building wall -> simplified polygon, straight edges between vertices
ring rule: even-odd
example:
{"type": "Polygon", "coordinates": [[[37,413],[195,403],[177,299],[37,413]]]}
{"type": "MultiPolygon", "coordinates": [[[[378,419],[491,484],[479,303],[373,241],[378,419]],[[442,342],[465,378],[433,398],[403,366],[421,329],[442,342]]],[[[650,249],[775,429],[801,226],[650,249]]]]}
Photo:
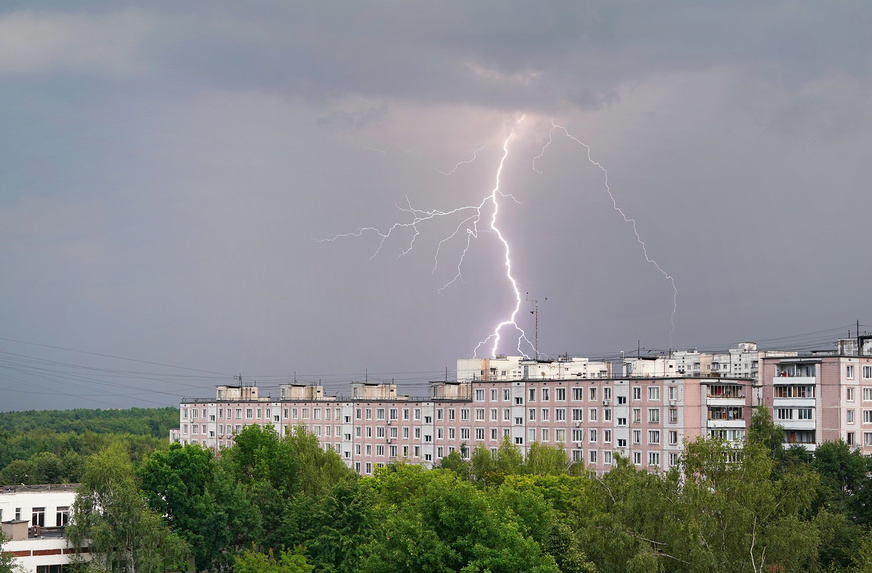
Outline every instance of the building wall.
{"type": "MultiPolygon", "coordinates": [[[[176,439],[182,443],[198,443],[217,448],[230,446],[232,434],[248,424],[274,425],[282,436],[293,426],[301,425],[317,436],[323,447],[336,450],[349,467],[363,474],[371,474],[375,468],[403,459],[431,466],[455,450],[467,457],[479,443],[494,452],[506,436],[526,454],[531,444],[562,444],[571,460],[580,461],[600,472],[611,468],[618,453],[638,466],[665,469],[676,463],[685,442],[715,431],[744,429],[750,410],[750,380],[683,378],[595,378],[556,379],[538,378],[515,380],[476,380],[465,384],[466,390],[452,393],[462,397],[423,400],[397,399],[302,400],[271,402],[240,402],[182,403],[180,410],[181,427],[176,439]],[[736,419],[710,421],[709,411],[726,405],[739,408],[736,419]],[[739,388],[729,398],[708,396],[712,384],[739,388]],[[208,431],[217,423],[214,438],[208,431]],[[208,422],[202,423],[204,411],[208,422]]],[[[439,396],[444,382],[432,383],[433,393],[439,396]]]]}
{"type": "Polygon", "coordinates": [[[4,552],[11,553],[24,570],[33,573],[59,573],[65,565],[69,564],[73,551],[67,544],[63,534],[70,515],[75,496],[74,485],[47,485],[41,486],[0,487],[0,519],[3,523],[3,532],[12,539],[4,543],[4,552]],[[33,526],[39,525],[38,529],[33,526]]]}

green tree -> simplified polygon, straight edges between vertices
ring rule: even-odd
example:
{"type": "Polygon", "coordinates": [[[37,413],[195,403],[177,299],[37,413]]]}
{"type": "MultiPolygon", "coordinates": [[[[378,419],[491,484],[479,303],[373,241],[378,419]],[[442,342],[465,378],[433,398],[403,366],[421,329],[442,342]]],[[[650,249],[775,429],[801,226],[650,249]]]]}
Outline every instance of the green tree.
{"type": "Polygon", "coordinates": [[[304,556],[290,551],[281,551],[277,559],[271,549],[266,553],[261,553],[249,548],[242,556],[236,556],[233,568],[234,573],[311,573],[315,567],[308,564],[304,556]]]}
{"type": "Polygon", "coordinates": [[[553,557],[547,554],[535,540],[522,520],[508,508],[500,506],[489,497],[487,492],[479,489],[469,482],[458,479],[456,473],[437,470],[425,470],[419,466],[403,465],[390,472],[378,472],[373,484],[377,499],[379,529],[367,546],[360,570],[387,572],[452,571],[499,573],[503,572],[528,571],[539,573],[559,571],[553,557]]]}
{"type": "Polygon", "coordinates": [[[775,424],[770,411],[764,404],[756,407],[752,415],[748,430],[747,439],[748,443],[761,445],[770,452],[773,458],[777,460],[781,458],[783,451],[784,432],[782,426],[775,424]]]}
{"type": "Polygon", "coordinates": [[[125,573],[158,573],[177,568],[188,558],[188,546],[184,541],[170,531],[158,514],[150,509],[140,491],[128,454],[120,447],[116,445],[88,459],[73,509],[72,524],[66,528],[66,535],[78,553],[87,545],[93,563],[103,571],[125,573]]]}
{"type": "Polygon", "coordinates": [[[220,534],[227,524],[219,524],[215,515],[217,510],[214,497],[214,458],[211,451],[199,445],[191,444],[183,446],[177,443],[171,445],[168,451],[155,451],[140,466],[137,470],[143,492],[151,508],[165,519],[171,530],[187,541],[191,548],[198,570],[211,569],[223,547],[215,546],[222,541],[220,534]]]}

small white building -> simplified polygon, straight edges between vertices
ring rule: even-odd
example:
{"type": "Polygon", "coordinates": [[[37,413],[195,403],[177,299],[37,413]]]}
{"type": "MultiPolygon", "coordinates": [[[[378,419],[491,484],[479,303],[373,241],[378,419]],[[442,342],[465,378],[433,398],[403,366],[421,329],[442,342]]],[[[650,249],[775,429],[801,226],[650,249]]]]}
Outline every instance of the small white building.
{"type": "Polygon", "coordinates": [[[3,546],[4,553],[11,553],[25,570],[31,573],[63,573],[64,567],[69,564],[74,551],[68,544],[64,536],[65,529],[70,519],[72,507],[75,497],[75,485],[66,484],[62,485],[10,486],[0,487],[0,520],[3,532],[7,540],[3,546]]]}

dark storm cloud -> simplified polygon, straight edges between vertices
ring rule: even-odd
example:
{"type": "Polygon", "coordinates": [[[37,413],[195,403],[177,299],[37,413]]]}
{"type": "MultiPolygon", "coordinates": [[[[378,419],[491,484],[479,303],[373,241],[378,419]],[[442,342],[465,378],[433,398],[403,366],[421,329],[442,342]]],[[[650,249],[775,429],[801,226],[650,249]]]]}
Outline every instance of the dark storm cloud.
{"type": "MultiPolygon", "coordinates": [[[[504,137],[516,127],[501,183],[517,198],[501,211],[521,288],[550,300],[541,310],[541,342],[546,353],[616,353],[641,341],[649,347],[722,345],[848,324],[866,309],[865,217],[869,210],[871,8],[865,3],[523,2],[278,2],[167,2],[6,4],[0,12],[0,125],[0,337],[16,368],[0,369],[0,408],[119,404],[205,394],[241,371],[268,384],[283,379],[327,380],[342,390],[363,372],[422,384],[470,353],[512,302],[492,233],[482,233],[465,260],[462,281],[438,291],[454,275],[460,240],[439,245],[458,223],[421,227],[414,252],[401,256],[414,232],[380,243],[375,235],[320,244],[316,239],[406,220],[396,205],[436,210],[476,202],[492,187],[504,137]],[[203,369],[203,378],[192,381],[176,371],[130,375],[135,393],[124,381],[102,392],[52,363],[41,376],[25,367],[31,353],[56,359],[51,350],[8,341],[16,340],[203,369]],[[649,263],[605,191],[603,172],[589,162],[585,148],[559,134],[543,155],[552,116],[591,146],[591,158],[607,168],[617,204],[634,218],[651,254],[675,278],[679,291],[675,333],[670,334],[672,289],[649,263]],[[169,393],[147,397],[152,387],[169,393]]],[[[119,369],[84,354],[102,372],[119,369]]]]}

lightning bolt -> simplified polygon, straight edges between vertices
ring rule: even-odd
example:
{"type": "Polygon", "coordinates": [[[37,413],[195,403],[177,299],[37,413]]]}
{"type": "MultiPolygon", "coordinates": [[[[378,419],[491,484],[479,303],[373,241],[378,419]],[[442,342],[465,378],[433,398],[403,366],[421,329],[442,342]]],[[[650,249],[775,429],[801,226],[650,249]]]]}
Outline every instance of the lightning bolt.
{"type": "Polygon", "coordinates": [[[585,148],[588,161],[603,172],[605,189],[612,202],[613,209],[618,212],[626,223],[630,223],[637,241],[641,247],[645,260],[656,268],[671,284],[673,291],[673,307],[670,320],[671,328],[669,333],[670,347],[672,347],[672,339],[675,329],[675,316],[677,312],[677,301],[678,291],[673,277],[662,268],[657,262],[649,256],[646,244],[642,239],[638,231],[636,220],[628,216],[618,205],[615,197],[610,188],[608,180],[608,171],[598,162],[592,158],[590,147],[573,135],[564,127],[553,122],[549,134],[549,138],[538,155],[533,159],[532,168],[538,173],[542,173],[535,165],[537,159],[541,158],[553,141],[553,135],[556,130],[562,131],[566,137],[585,148]]]}
{"type": "Polygon", "coordinates": [[[461,165],[469,164],[473,162],[477,159],[477,154],[485,148],[487,144],[481,144],[478,148],[474,150],[473,156],[471,159],[458,162],[453,169],[449,172],[445,172],[437,168],[435,168],[437,172],[447,176],[453,175],[461,165]]]}
{"type": "MultiPolygon", "coordinates": [[[[502,143],[503,152],[497,169],[494,188],[476,204],[467,205],[448,210],[425,210],[414,207],[407,196],[405,206],[396,205],[397,209],[409,216],[410,220],[393,224],[385,230],[374,227],[361,227],[352,232],[339,234],[318,242],[332,242],[343,238],[360,237],[366,234],[373,234],[379,237],[378,245],[369,260],[375,258],[391,237],[405,231],[411,232],[411,236],[401,249],[398,258],[411,252],[420,233],[419,226],[444,218],[459,217],[459,221],[451,232],[436,244],[433,272],[437,270],[442,250],[447,243],[465,234],[465,241],[458,257],[455,274],[437,290],[441,292],[456,282],[463,281],[462,271],[464,260],[472,245],[483,231],[492,232],[497,238],[503,249],[505,274],[515,298],[515,304],[508,317],[496,325],[492,333],[475,347],[474,358],[482,347],[493,341],[491,354],[496,357],[503,329],[512,326],[517,333],[517,351],[526,357],[525,347],[534,348],[524,331],[516,322],[522,301],[519,286],[512,273],[511,253],[509,243],[498,226],[500,199],[507,198],[519,203],[515,197],[501,190],[500,181],[503,169],[509,153],[509,143],[514,137],[513,129],[502,143]],[[485,218],[487,208],[491,209],[489,222],[485,218]]],[[[437,171],[450,176],[459,168],[476,160],[479,152],[486,146],[482,145],[475,150],[471,159],[458,162],[450,172],[437,171]]],[[[525,118],[520,117],[518,124],[525,118]]]]}

